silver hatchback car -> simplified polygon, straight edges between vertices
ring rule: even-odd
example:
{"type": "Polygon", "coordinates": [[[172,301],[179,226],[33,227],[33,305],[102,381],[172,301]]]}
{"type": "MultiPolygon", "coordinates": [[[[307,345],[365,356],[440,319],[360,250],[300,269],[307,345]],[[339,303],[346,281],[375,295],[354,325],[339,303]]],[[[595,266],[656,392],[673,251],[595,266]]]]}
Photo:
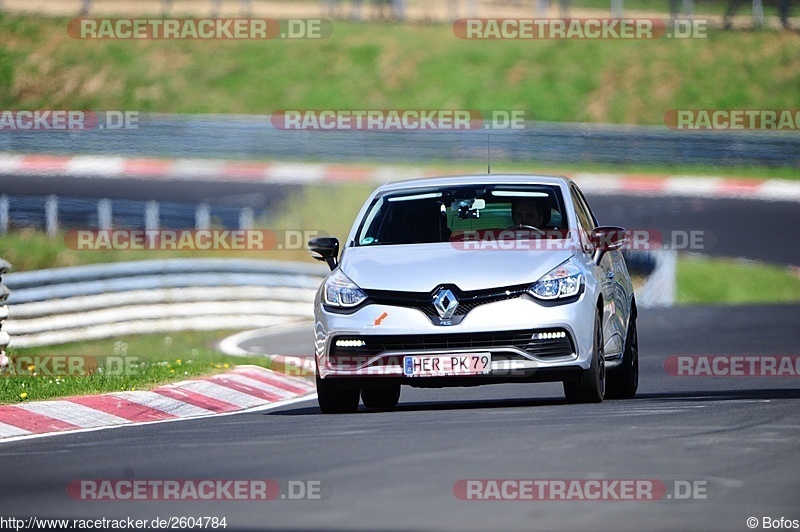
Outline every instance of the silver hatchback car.
{"type": "Polygon", "coordinates": [[[568,402],[600,402],[606,397],[632,397],[638,388],[638,348],[635,295],[620,248],[625,244],[624,228],[599,225],[579,187],[568,178],[522,175],[481,175],[421,179],[381,185],[362,207],[339,256],[339,240],[328,237],[313,239],[307,244],[312,257],[326,261],[331,269],[315,298],[315,353],[318,400],[323,413],[356,412],[360,397],[367,408],[392,409],[398,404],[402,384],[419,387],[471,386],[494,383],[562,381],[568,402]]]}

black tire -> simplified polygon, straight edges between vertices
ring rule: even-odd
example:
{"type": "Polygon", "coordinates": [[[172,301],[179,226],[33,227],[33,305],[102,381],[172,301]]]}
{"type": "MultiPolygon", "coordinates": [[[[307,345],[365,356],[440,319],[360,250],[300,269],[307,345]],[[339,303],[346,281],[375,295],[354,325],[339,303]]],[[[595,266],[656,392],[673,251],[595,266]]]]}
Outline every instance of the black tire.
{"type": "Polygon", "coordinates": [[[400,384],[390,384],[390,385],[377,388],[363,388],[361,391],[361,398],[364,405],[369,408],[384,409],[392,409],[396,407],[399,401],[401,386],[400,384]]]}
{"type": "Polygon", "coordinates": [[[637,391],[639,379],[638,342],[638,335],[636,323],[636,315],[632,314],[630,320],[625,343],[623,358],[619,367],[608,371],[608,378],[606,396],[610,398],[623,399],[634,397],[637,391]]]}
{"type": "Polygon", "coordinates": [[[357,388],[351,388],[344,386],[345,382],[334,379],[321,379],[318,375],[316,378],[316,386],[319,406],[323,413],[328,414],[353,413],[358,409],[360,390],[357,388]]]}
{"type": "Polygon", "coordinates": [[[603,347],[603,335],[600,309],[598,309],[595,319],[592,361],[589,369],[585,370],[580,378],[563,382],[564,392],[568,403],[601,403],[605,394],[605,363],[603,347]]]}

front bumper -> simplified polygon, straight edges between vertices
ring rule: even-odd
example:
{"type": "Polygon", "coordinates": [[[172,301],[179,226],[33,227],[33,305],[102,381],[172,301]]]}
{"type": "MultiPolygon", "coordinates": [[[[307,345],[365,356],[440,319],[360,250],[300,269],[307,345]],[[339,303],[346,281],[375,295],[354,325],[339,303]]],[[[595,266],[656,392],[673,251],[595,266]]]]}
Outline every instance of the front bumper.
{"type": "Polygon", "coordinates": [[[381,304],[371,304],[350,313],[333,312],[320,305],[318,293],[315,314],[317,374],[322,378],[346,378],[354,382],[370,382],[377,378],[399,380],[404,384],[423,387],[468,386],[500,382],[548,381],[563,380],[578,375],[590,365],[595,305],[584,293],[573,301],[557,304],[540,302],[527,295],[513,299],[485,304],[471,310],[460,323],[450,326],[435,325],[418,309],[381,304]],[[478,376],[406,377],[403,372],[403,357],[411,355],[451,355],[472,353],[492,353],[491,372],[478,376]]]}

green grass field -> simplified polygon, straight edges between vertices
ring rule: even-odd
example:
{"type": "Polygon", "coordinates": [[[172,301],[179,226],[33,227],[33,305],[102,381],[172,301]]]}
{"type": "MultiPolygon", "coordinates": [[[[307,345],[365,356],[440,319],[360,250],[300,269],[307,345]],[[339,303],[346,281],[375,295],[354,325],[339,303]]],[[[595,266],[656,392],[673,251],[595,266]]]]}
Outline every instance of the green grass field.
{"type": "Polygon", "coordinates": [[[363,109],[367,108],[524,109],[540,120],[661,124],[666,110],[680,108],[793,109],[800,100],[800,39],[795,33],[768,31],[744,32],[711,32],[709,39],[642,41],[465,41],[454,37],[451,25],[335,22],[333,37],[324,40],[199,42],[186,40],[90,41],[73,39],[66,34],[67,19],[5,15],[0,17],[0,109],[123,109],[147,112],[194,113],[267,113],[280,109],[363,109]]]}
{"type": "Polygon", "coordinates": [[[205,331],[133,336],[53,346],[10,350],[12,369],[0,373],[0,404],[40,400],[61,397],[119,391],[146,390],[162,384],[225,371],[238,364],[252,364],[269,368],[269,360],[263,357],[234,357],[223,354],[215,349],[215,343],[236,331],[205,331]],[[68,374],[67,367],[79,367],[91,374],[68,374]],[[47,357],[58,357],[63,368],[53,364],[47,357]],[[92,361],[107,371],[93,369],[92,361]],[[67,360],[76,360],[81,363],[73,366],[67,360]]]}
{"type": "Polygon", "coordinates": [[[785,267],[752,261],[689,256],[679,259],[677,270],[677,303],[686,305],[697,304],[741,304],[795,302],[800,301],[800,271],[791,271],[785,267]]]}

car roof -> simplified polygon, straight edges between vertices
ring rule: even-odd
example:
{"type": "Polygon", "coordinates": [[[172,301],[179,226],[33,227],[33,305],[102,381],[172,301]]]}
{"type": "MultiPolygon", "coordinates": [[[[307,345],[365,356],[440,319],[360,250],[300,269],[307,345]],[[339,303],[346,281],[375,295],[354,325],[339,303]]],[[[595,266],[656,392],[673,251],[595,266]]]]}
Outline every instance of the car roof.
{"type": "Polygon", "coordinates": [[[375,192],[381,194],[389,192],[426,187],[468,185],[495,185],[512,184],[568,186],[573,183],[569,178],[558,176],[523,174],[482,174],[480,175],[462,175],[420,178],[391,182],[380,186],[375,192]]]}

